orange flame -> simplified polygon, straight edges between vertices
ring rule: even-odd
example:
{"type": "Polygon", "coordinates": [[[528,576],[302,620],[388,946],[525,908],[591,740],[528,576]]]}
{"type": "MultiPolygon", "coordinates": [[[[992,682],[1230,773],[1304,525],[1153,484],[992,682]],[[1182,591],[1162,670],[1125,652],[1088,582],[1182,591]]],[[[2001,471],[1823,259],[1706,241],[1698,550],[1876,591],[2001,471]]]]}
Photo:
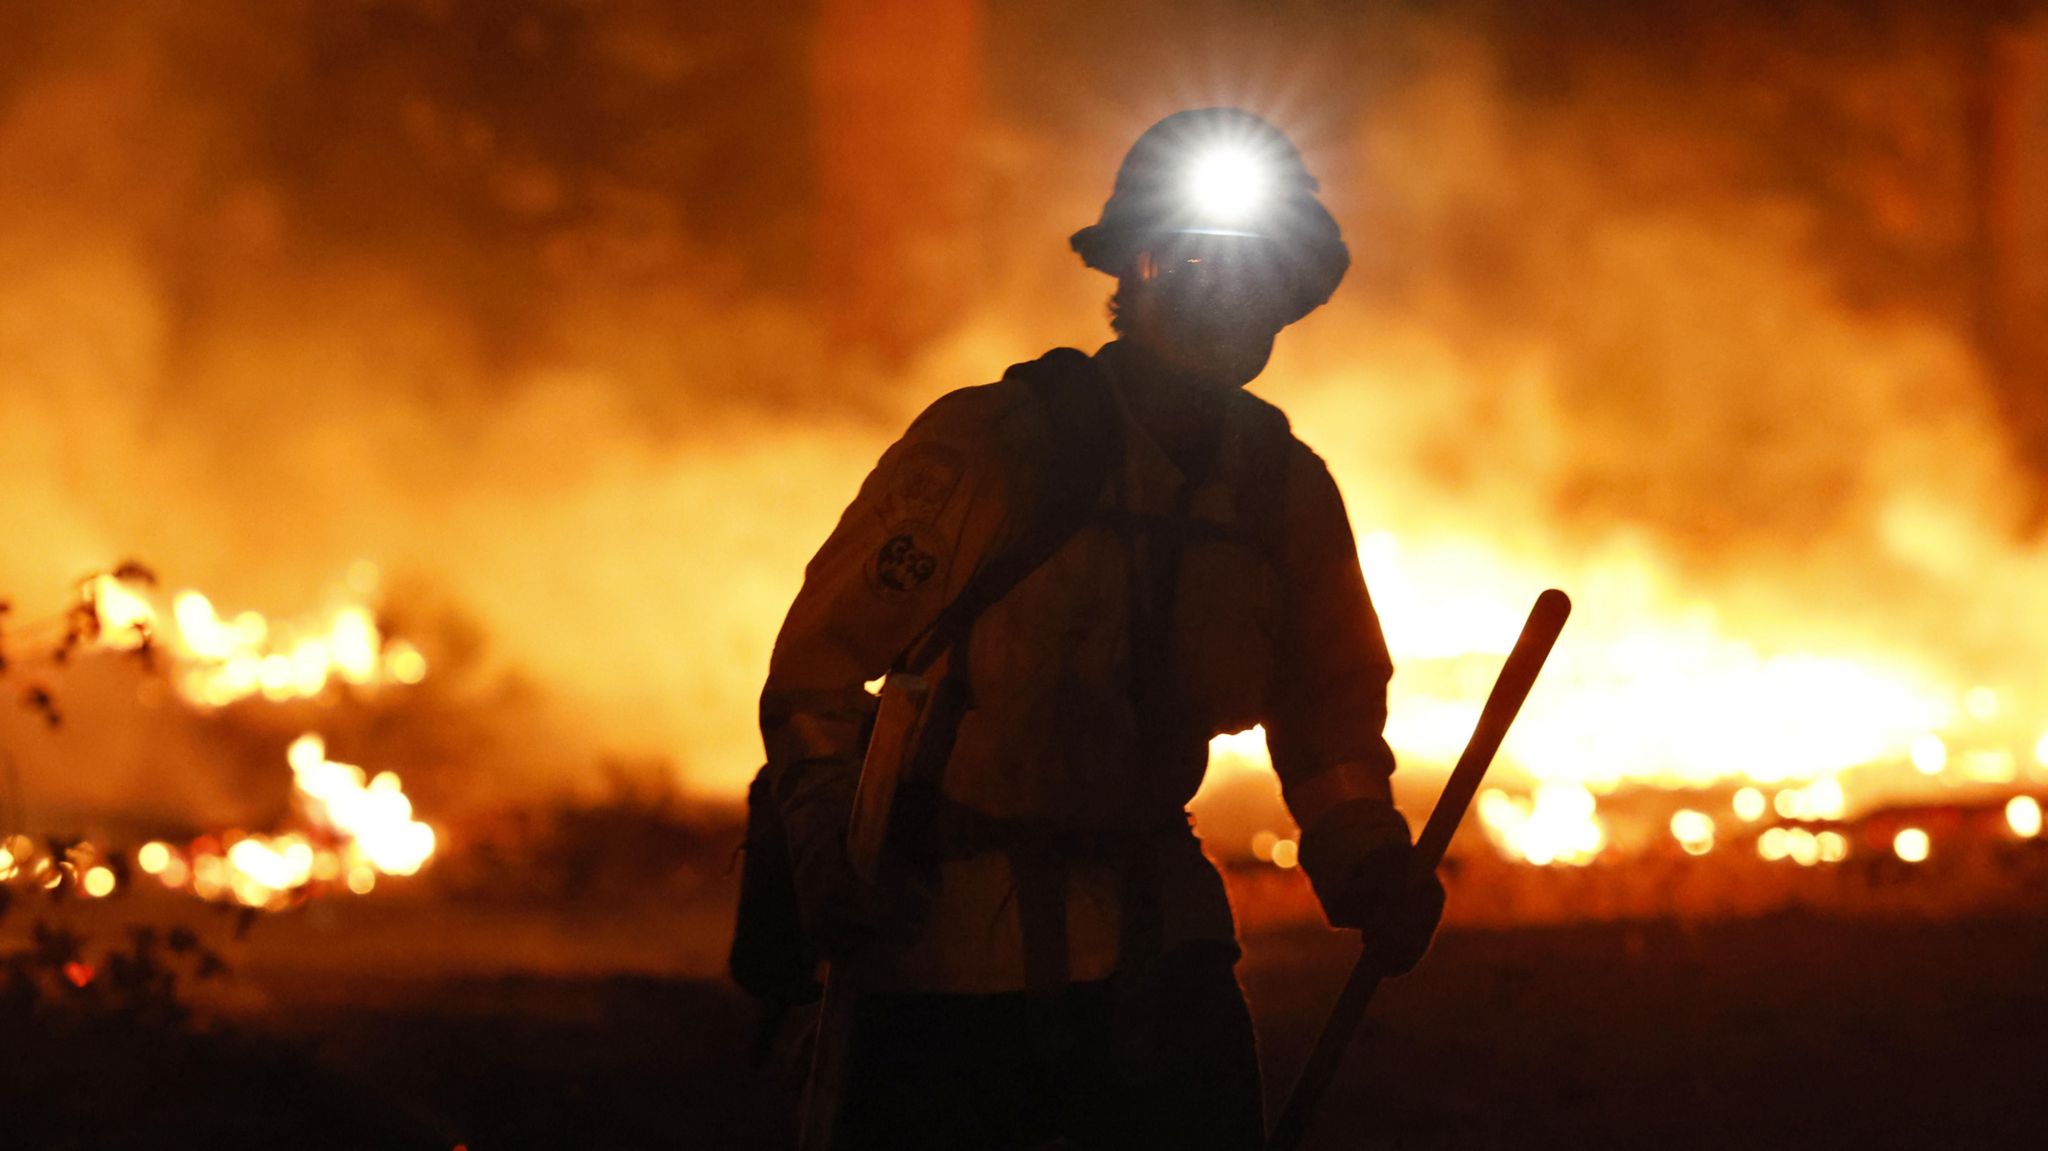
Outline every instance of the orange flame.
{"type": "Polygon", "coordinates": [[[309,732],[295,740],[286,755],[294,773],[297,804],[310,828],[272,835],[231,832],[221,837],[201,836],[185,853],[159,840],[146,843],[135,853],[138,869],[174,889],[187,887],[205,900],[232,900],[252,908],[279,909],[310,892],[343,886],[357,894],[368,894],[379,874],[409,876],[421,870],[436,852],[437,836],[431,827],[417,819],[395,773],[383,772],[368,778],[360,767],[327,759],[323,738],[309,732]]]}
{"type": "Polygon", "coordinates": [[[154,639],[176,662],[172,683],[186,700],[203,707],[220,707],[258,695],[273,702],[317,697],[335,682],[358,687],[420,683],[427,671],[426,660],[412,644],[384,637],[370,608],[359,602],[344,602],[323,615],[281,623],[249,610],[224,619],[206,595],[191,589],[180,591],[170,598],[168,617],[147,593],[114,575],[103,574],[90,581],[89,596],[99,620],[103,646],[134,649],[146,638],[154,639]]]}

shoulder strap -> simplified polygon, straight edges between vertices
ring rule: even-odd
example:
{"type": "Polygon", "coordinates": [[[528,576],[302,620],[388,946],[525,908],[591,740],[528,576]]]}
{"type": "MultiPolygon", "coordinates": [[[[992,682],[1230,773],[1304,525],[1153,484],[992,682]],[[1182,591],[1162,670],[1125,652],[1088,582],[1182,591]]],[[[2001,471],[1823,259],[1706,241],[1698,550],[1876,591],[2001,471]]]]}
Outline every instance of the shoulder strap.
{"type": "Polygon", "coordinates": [[[1038,360],[1011,366],[1003,378],[1026,383],[1046,409],[1050,426],[1050,450],[1042,465],[1040,495],[1029,522],[1009,542],[970,576],[968,582],[907,654],[901,670],[920,673],[946,651],[965,638],[976,618],[1055,554],[1087,520],[1111,467],[1116,443],[1114,411],[1105,381],[1091,358],[1075,348],[1056,348],[1038,360]]]}

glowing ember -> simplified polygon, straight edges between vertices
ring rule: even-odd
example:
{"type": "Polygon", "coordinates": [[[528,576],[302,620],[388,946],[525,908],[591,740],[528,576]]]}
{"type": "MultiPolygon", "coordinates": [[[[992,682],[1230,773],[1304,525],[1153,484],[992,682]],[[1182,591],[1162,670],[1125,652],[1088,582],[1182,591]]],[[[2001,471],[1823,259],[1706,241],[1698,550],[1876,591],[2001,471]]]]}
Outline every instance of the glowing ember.
{"type": "Polygon", "coordinates": [[[1671,833],[1684,851],[1693,855],[1705,855],[1714,847],[1715,827],[1712,817],[1702,812],[1689,809],[1682,809],[1673,815],[1670,822],[1671,833]]]}
{"type": "Polygon", "coordinates": [[[2005,806],[2005,815],[2008,825],[2015,834],[2023,838],[2033,838],[2039,835],[2043,826],[2043,815],[2041,805],[2034,797],[2024,795],[2013,797],[2005,806]]]}
{"type": "Polygon", "coordinates": [[[91,898],[103,898],[112,894],[116,886],[116,878],[111,870],[103,866],[97,866],[89,869],[84,875],[81,886],[85,895],[91,898]]]}
{"type": "Polygon", "coordinates": [[[1539,865],[1559,864],[1580,865],[1592,862],[1606,844],[1606,833],[1596,813],[1597,801],[1590,791],[1577,784],[1550,782],[1539,785],[1531,798],[1515,797],[1496,789],[1486,790],[1478,799],[1482,824],[1491,839],[1506,855],[1539,865]]]}
{"type": "Polygon", "coordinates": [[[1902,860],[1909,863],[1921,863],[1929,857],[1931,844],[1927,832],[1917,827],[1908,827],[1899,831],[1894,838],[1893,847],[1895,854],[1902,860]]]}
{"type": "Polygon", "coordinates": [[[1802,867],[1810,867],[1824,863],[1836,863],[1846,858],[1848,851],[1848,840],[1839,832],[1831,830],[1816,832],[1804,827],[1769,827],[1757,839],[1758,856],[1768,861],[1790,861],[1802,867]]]}
{"type": "Polygon", "coordinates": [[[1795,827],[1787,830],[1785,844],[1787,856],[1800,866],[1813,866],[1819,861],[1820,855],[1817,837],[1810,831],[1802,827],[1795,827]]]}
{"type": "MultiPolygon", "coordinates": [[[[311,879],[313,856],[312,847],[302,836],[287,835],[273,838],[254,835],[240,840],[229,849],[228,860],[241,877],[249,880],[251,886],[272,894],[293,890],[311,879]]],[[[259,904],[268,902],[268,896],[252,901],[259,904]]]]}
{"type": "Polygon", "coordinates": [[[191,881],[192,873],[191,867],[183,859],[172,857],[166,863],[162,871],[156,874],[165,886],[175,889],[182,889],[191,881]]]}
{"type": "Polygon", "coordinates": [[[1820,860],[1827,863],[1839,862],[1846,858],[1848,853],[1848,839],[1839,832],[1829,830],[1820,832],[1815,836],[1820,860]]]}
{"type": "Polygon", "coordinates": [[[1733,797],[1733,810],[1739,818],[1746,822],[1755,822],[1763,816],[1767,808],[1767,801],[1761,790],[1755,787],[1742,787],[1733,797]]]}
{"type": "Polygon", "coordinates": [[[1768,861],[1778,861],[1787,858],[1789,851],[1787,829],[1780,827],[1773,827],[1765,830],[1757,839],[1757,849],[1760,857],[1768,861]]]}
{"type": "Polygon", "coordinates": [[[196,845],[191,866],[191,879],[194,892],[204,899],[215,900],[223,897],[229,885],[228,865],[225,858],[196,845]]]}

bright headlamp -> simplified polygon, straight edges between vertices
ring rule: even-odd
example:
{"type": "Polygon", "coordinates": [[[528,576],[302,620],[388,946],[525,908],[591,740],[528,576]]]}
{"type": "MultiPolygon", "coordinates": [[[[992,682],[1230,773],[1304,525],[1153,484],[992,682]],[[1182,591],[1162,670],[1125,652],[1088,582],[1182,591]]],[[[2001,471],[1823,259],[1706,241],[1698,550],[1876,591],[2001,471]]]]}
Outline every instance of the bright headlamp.
{"type": "Polygon", "coordinates": [[[1151,264],[1153,275],[1175,275],[1177,290],[1195,290],[1196,285],[1255,282],[1273,274],[1286,283],[1271,289],[1287,296],[1290,322],[1326,302],[1350,263],[1335,219],[1316,198],[1317,186],[1291,141],[1269,122],[1240,108],[1213,107],[1176,112],[1151,126],[1134,142],[1118,169],[1114,188],[1096,223],[1074,232],[1070,242],[1087,266],[1119,278],[1139,273],[1141,264],[1151,264]]]}
{"type": "Polygon", "coordinates": [[[1248,221],[1267,200],[1273,176],[1258,156],[1241,146],[1217,145],[1197,155],[1188,169],[1185,192],[1191,204],[1203,220],[1223,224],[1240,224],[1248,221]]]}

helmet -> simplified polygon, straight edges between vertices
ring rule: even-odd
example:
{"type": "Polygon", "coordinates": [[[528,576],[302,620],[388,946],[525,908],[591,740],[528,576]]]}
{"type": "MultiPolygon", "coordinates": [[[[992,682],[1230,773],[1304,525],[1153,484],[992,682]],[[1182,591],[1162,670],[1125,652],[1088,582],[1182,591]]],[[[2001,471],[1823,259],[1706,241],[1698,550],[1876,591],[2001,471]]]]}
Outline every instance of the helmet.
{"type": "Polygon", "coordinates": [[[1292,142],[1269,122],[1240,108],[1220,107],[1181,111],[1147,128],[1127,153],[1098,222],[1073,234],[1070,244],[1089,267],[1119,277],[1132,273],[1137,254],[1173,236],[1245,237],[1270,242],[1288,272],[1294,298],[1285,320],[1291,324],[1328,300],[1349,267],[1349,255],[1334,219],[1314,196],[1318,186],[1292,142]]]}

